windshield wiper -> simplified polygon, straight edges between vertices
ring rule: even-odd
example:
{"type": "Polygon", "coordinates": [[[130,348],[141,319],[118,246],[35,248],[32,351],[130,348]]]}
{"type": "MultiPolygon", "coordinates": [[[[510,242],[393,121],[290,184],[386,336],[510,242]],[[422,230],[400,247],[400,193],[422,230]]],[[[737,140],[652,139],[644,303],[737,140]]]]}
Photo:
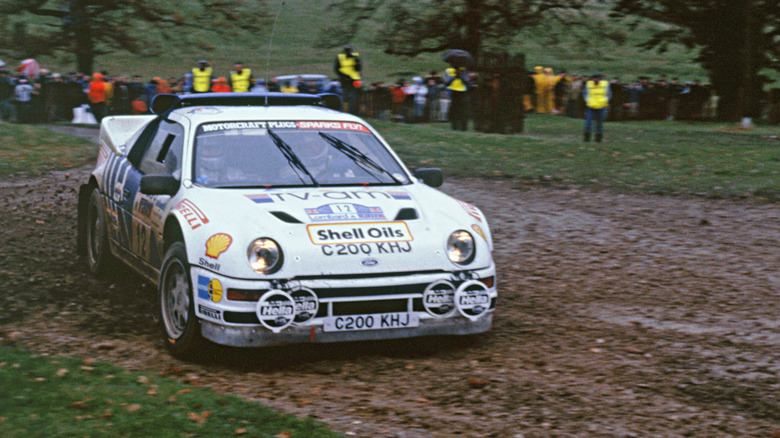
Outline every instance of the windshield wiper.
{"type": "Polygon", "coordinates": [[[275,144],[285,157],[287,161],[301,180],[302,183],[305,183],[304,179],[294,170],[297,169],[305,173],[310,178],[312,183],[316,186],[320,186],[319,182],[315,178],[303,164],[299,157],[293,152],[289,145],[282,140],[278,135],[269,129],[267,131],[272,138],[275,144]]]}
{"type": "Polygon", "coordinates": [[[387,175],[397,184],[403,184],[395,176],[362,152],[353,146],[332,135],[323,132],[319,132],[319,135],[325,139],[330,145],[349,158],[365,171],[375,178],[381,183],[381,179],[377,177],[374,173],[369,170],[366,166],[370,167],[379,172],[387,175]]]}

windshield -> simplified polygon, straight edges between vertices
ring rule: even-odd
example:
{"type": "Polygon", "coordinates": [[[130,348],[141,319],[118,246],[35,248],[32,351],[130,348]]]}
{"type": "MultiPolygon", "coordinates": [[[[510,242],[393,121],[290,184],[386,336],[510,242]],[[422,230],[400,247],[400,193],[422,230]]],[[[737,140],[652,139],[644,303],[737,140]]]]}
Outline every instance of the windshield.
{"type": "Polygon", "coordinates": [[[225,122],[204,124],[199,127],[195,141],[193,174],[195,183],[208,187],[236,188],[241,187],[303,186],[364,185],[391,185],[408,184],[409,180],[401,166],[374,135],[362,124],[343,122],[286,121],[282,122],[253,121],[249,122],[225,122]]]}

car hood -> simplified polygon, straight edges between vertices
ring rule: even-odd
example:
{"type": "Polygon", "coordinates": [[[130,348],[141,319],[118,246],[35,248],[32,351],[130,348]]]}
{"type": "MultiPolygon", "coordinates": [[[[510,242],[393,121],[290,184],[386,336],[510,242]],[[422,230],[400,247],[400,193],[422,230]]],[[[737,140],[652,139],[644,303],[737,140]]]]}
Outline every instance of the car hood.
{"type": "Polygon", "coordinates": [[[184,225],[190,260],[208,269],[239,278],[269,278],[253,271],[247,260],[247,250],[253,240],[263,237],[273,239],[281,248],[284,256],[282,268],[270,277],[290,278],[303,276],[354,275],[399,272],[448,271],[482,268],[492,265],[490,232],[483,214],[476,207],[448,196],[420,183],[402,186],[382,187],[293,188],[265,189],[210,189],[198,187],[191,188],[175,209],[184,225]],[[473,236],[476,247],[476,258],[467,266],[456,265],[447,258],[446,243],[450,234],[457,230],[466,230],[473,236]],[[201,216],[196,228],[184,217],[194,208],[201,216]]]}

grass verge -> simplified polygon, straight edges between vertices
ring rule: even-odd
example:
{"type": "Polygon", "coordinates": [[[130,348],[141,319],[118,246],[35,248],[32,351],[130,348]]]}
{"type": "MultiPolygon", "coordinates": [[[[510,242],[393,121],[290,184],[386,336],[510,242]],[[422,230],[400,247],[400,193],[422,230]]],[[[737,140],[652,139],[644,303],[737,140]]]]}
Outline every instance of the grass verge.
{"type": "Polygon", "coordinates": [[[0,437],[63,437],[82,436],[173,437],[190,436],[341,437],[310,418],[300,419],[292,415],[280,414],[267,407],[232,396],[217,395],[213,391],[179,383],[171,379],[125,371],[111,365],[72,358],[39,357],[14,348],[0,347],[0,387],[4,388],[0,401],[0,437]]]}
{"type": "Polygon", "coordinates": [[[88,139],[55,132],[40,126],[4,123],[0,123],[0,178],[4,179],[12,175],[23,173],[30,175],[35,175],[48,171],[72,168],[92,162],[96,160],[98,147],[96,143],[88,139]]]}
{"type": "Polygon", "coordinates": [[[775,202],[780,200],[780,141],[777,127],[759,126],[744,130],[730,124],[657,121],[606,123],[604,143],[583,143],[582,138],[582,120],[556,116],[531,114],[526,118],[525,133],[505,135],[450,131],[448,124],[406,125],[371,121],[410,167],[442,167],[449,176],[469,177],[514,178],[531,185],[586,186],[623,191],[714,197],[757,197],[775,202]]]}

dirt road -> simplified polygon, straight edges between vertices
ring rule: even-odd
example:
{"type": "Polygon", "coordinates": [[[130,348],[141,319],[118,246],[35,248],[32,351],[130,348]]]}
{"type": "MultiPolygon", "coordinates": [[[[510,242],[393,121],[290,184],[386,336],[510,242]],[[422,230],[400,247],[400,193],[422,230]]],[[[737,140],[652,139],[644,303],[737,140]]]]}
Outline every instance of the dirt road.
{"type": "Polygon", "coordinates": [[[142,372],[163,374],[237,395],[301,416],[311,415],[342,432],[361,436],[434,437],[464,436],[527,437],[547,436],[666,437],[780,437],[780,205],[735,201],[674,198],[520,186],[513,181],[450,180],[442,190],[484,209],[495,235],[500,294],[493,332],[470,340],[432,339],[284,348],[245,351],[219,350],[220,357],[203,364],[181,363],[167,355],[155,334],[154,289],[126,271],[107,281],[90,278],[75,252],[77,186],[87,178],[88,167],[35,179],[0,182],[1,236],[0,279],[6,291],[0,311],[0,342],[44,353],[92,357],[142,372]]]}

